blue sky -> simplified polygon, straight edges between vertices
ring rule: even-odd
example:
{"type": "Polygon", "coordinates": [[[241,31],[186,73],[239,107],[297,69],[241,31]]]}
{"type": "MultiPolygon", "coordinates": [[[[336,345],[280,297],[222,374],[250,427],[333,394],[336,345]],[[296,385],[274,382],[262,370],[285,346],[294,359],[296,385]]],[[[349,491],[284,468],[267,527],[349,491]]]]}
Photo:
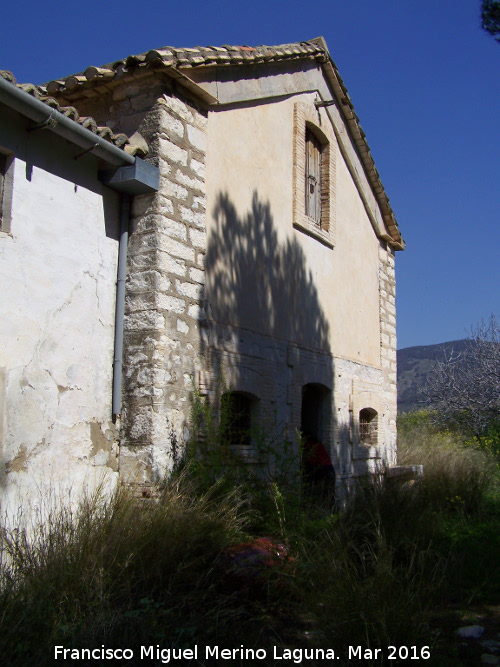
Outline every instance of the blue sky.
{"type": "Polygon", "coordinates": [[[158,47],[234,44],[276,44],[305,40],[323,35],[350,93],[408,248],[397,256],[398,346],[422,345],[462,338],[473,324],[493,313],[500,317],[500,45],[479,28],[479,0],[317,0],[313,3],[279,0],[245,2],[222,0],[159,1],[87,0],[83,3],[35,2],[31,0],[2,7],[2,38],[0,42],[0,68],[12,70],[20,82],[43,82],[158,47]]]}

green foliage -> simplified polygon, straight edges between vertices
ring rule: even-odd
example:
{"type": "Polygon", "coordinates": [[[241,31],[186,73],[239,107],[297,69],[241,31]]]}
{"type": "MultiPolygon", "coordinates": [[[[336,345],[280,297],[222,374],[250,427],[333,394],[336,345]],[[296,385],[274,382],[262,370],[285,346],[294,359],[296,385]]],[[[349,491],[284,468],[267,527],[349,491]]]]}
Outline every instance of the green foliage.
{"type": "Polygon", "coordinates": [[[500,0],[482,0],[481,9],[482,28],[498,41],[500,42],[500,0]]]}
{"type": "Polygon", "coordinates": [[[0,574],[0,617],[5,621],[0,640],[0,654],[10,656],[10,665],[52,665],[53,645],[99,646],[103,643],[134,647],[144,642],[168,641],[169,645],[182,646],[193,634],[199,637],[220,633],[230,639],[232,622],[224,613],[238,615],[243,612],[238,604],[223,604],[230,594],[218,591],[222,549],[240,538],[246,522],[236,493],[221,495],[217,488],[202,492],[183,475],[158,489],[153,500],[138,500],[123,488],[106,500],[98,494],[82,503],[78,510],[64,508],[52,513],[44,522],[19,530],[4,533],[0,574]],[[214,616],[210,610],[214,598],[221,606],[220,613],[214,616]]]}
{"type": "Polygon", "coordinates": [[[183,465],[198,482],[208,488],[216,482],[226,491],[238,487],[240,494],[251,501],[253,512],[253,527],[280,534],[283,526],[283,514],[276,510],[286,502],[290,506],[301,500],[300,478],[300,447],[288,437],[285,426],[279,423],[275,412],[259,416],[258,420],[253,420],[248,438],[250,445],[235,445],[227,438],[232,428],[234,417],[230,409],[230,403],[222,399],[230,393],[222,381],[219,392],[211,404],[194,391],[191,410],[191,439],[187,447],[183,465]],[[277,498],[281,499],[277,506],[277,498]]]}
{"type": "MultiPolygon", "coordinates": [[[[500,550],[500,499],[494,494],[498,468],[487,446],[482,448],[449,430],[438,430],[428,413],[409,413],[400,420],[400,463],[424,463],[424,478],[405,483],[382,474],[359,482],[347,506],[338,513],[297,490],[297,458],[288,460],[282,434],[272,419],[273,429],[259,437],[277,459],[271,467],[234,458],[234,452],[222,452],[220,425],[201,400],[197,403],[199,436],[188,461],[148,499],[137,499],[124,488],[107,500],[98,494],[84,502],[78,510],[63,508],[25,530],[4,532],[0,570],[0,653],[8,656],[11,667],[53,664],[53,646],[121,646],[136,649],[141,645],[186,648],[194,645],[257,646],[272,652],[272,646],[333,647],[345,656],[348,646],[359,645],[372,649],[389,645],[431,645],[438,658],[428,664],[447,664],[447,646],[434,646],[433,619],[436,612],[477,601],[496,604],[499,595],[498,558],[500,550]],[[273,567],[234,572],[226,548],[262,535],[272,535],[288,549],[290,558],[273,567]]],[[[325,662],[310,660],[311,667],[325,662]]]]}
{"type": "Polygon", "coordinates": [[[500,466],[500,424],[499,420],[494,422],[490,423],[484,433],[467,440],[466,444],[470,447],[477,449],[488,454],[491,458],[496,460],[498,466],[500,466]]]}
{"type": "Polygon", "coordinates": [[[403,465],[423,464],[424,468],[424,476],[416,485],[415,494],[420,496],[421,502],[432,506],[435,511],[460,511],[470,513],[478,510],[497,476],[498,470],[494,460],[489,453],[479,447],[479,441],[467,439],[455,429],[443,428],[436,425],[435,416],[430,410],[404,414],[398,418],[398,462],[403,465]]]}

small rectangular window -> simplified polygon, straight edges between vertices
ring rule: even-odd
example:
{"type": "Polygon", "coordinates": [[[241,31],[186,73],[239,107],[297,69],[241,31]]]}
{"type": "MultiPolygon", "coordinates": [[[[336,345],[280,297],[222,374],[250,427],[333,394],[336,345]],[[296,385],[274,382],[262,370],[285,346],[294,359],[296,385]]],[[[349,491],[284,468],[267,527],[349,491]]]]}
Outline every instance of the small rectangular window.
{"type": "Polygon", "coordinates": [[[361,445],[376,446],[377,444],[378,420],[378,414],[374,409],[368,408],[363,408],[359,414],[359,440],[361,445]]]}
{"type": "Polygon", "coordinates": [[[230,392],[223,395],[221,406],[224,422],[222,426],[223,436],[225,443],[234,446],[250,446],[251,442],[251,415],[252,401],[247,395],[236,392],[230,392]]]}

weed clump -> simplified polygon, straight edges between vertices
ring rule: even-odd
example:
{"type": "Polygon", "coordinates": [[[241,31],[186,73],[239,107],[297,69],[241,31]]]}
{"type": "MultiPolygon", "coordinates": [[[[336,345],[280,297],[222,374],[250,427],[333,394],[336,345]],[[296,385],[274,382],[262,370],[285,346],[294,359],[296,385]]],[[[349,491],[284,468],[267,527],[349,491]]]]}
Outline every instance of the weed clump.
{"type": "MultiPolygon", "coordinates": [[[[490,453],[454,433],[439,430],[423,417],[413,415],[400,423],[400,463],[424,465],[424,478],[405,483],[381,472],[358,483],[346,507],[340,511],[301,489],[299,456],[277,426],[253,433],[246,451],[238,452],[232,441],[223,439],[231,429],[218,430],[208,411],[201,411],[196,447],[168,480],[154,488],[151,498],[139,499],[123,487],[110,497],[97,493],[74,510],[62,507],[24,530],[4,531],[1,544],[0,585],[0,654],[9,656],[9,665],[53,665],[53,646],[84,647],[119,646],[137,650],[144,645],[179,649],[208,646],[260,648],[272,657],[274,648],[304,650],[333,648],[338,656],[348,656],[348,647],[430,646],[434,655],[450,656],[433,619],[446,608],[478,602],[496,602],[500,592],[494,584],[500,550],[500,503],[495,493],[498,468],[490,453]],[[277,548],[274,555],[253,558],[263,548],[277,548]],[[273,465],[258,465],[266,451],[273,465]]],[[[323,662],[308,660],[312,667],[323,662]]]]}
{"type": "Polygon", "coordinates": [[[136,498],[129,489],[121,488],[109,499],[97,493],[82,502],[77,510],[62,508],[50,515],[42,524],[3,534],[0,588],[0,616],[3,620],[0,654],[10,656],[10,664],[37,665],[52,664],[53,645],[99,646],[103,643],[134,647],[143,643],[166,642],[174,646],[182,646],[196,637],[226,635],[237,616],[244,616],[244,608],[218,587],[223,566],[221,556],[224,548],[240,538],[244,530],[246,518],[238,492],[219,494],[216,486],[200,493],[194,481],[184,474],[156,488],[154,497],[146,500],[136,498]]]}

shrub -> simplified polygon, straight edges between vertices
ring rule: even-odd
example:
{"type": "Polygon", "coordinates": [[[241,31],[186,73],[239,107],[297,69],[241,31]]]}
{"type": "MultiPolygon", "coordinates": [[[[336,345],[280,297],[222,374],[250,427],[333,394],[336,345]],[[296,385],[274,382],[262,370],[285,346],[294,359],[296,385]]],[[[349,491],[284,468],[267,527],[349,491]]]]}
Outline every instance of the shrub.
{"type": "Polygon", "coordinates": [[[181,646],[196,637],[224,635],[231,637],[234,620],[246,613],[242,604],[220,589],[222,549],[240,537],[246,521],[237,489],[229,494],[219,494],[217,487],[201,493],[185,474],[158,488],[155,499],[138,500],[123,488],[108,500],[97,495],[86,500],[77,511],[61,508],[42,523],[29,529],[4,534],[0,575],[0,616],[4,627],[0,640],[0,654],[11,656],[9,664],[37,665],[52,664],[53,645],[98,646],[102,643],[129,646],[165,641],[174,646],[181,646]]]}
{"type": "Polygon", "coordinates": [[[421,509],[414,501],[413,487],[395,484],[383,475],[379,480],[366,480],[359,485],[347,509],[326,526],[315,542],[303,546],[303,556],[298,558],[304,569],[302,576],[307,577],[308,598],[306,602],[308,611],[315,619],[315,625],[322,637],[345,654],[349,645],[361,645],[374,649],[392,644],[400,645],[429,642],[429,634],[425,624],[429,611],[436,604],[444,574],[445,559],[433,550],[428,528],[424,529],[421,509]]]}
{"type": "Polygon", "coordinates": [[[497,474],[497,470],[494,460],[488,453],[477,448],[474,442],[466,439],[456,430],[444,429],[435,425],[432,413],[425,411],[402,415],[398,421],[398,462],[403,465],[424,464],[424,477],[417,483],[415,491],[428,506],[432,506],[434,510],[459,510],[468,513],[478,511],[497,474]]]}

